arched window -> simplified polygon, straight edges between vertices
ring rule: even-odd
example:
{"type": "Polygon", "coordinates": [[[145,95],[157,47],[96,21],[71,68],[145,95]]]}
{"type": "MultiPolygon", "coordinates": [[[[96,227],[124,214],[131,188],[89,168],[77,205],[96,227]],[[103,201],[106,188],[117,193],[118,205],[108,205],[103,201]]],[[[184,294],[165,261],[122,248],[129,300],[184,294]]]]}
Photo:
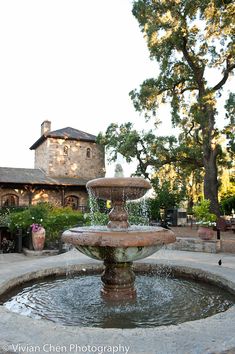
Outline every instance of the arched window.
{"type": "Polygon", "coordinates": [[[67,156],[68,156],[68,152],[69,148],[67,145],[65,145],[63,151],[64,151],[64,155],[67,156]]]}
{"type": "Polygon", "coordinates": [[[79,198],[76,196],[70,195],[66,197],[65,198],[64,205],[67,206],[71,207],[74,210],[78,210],[79,204],[79,198]]]}
{"type": "Polygon", "coordinates": [[[18,206],[19,204],[19,197],[17,195],[13,194],[6,194],[2,196],[1,201],[1,206],[18,206]]]}
{"type": "Polygon", "coordinates": [[[91,148],[87,148],[86,153],[86,158],[90,159],[91,157],[91,148]]]}

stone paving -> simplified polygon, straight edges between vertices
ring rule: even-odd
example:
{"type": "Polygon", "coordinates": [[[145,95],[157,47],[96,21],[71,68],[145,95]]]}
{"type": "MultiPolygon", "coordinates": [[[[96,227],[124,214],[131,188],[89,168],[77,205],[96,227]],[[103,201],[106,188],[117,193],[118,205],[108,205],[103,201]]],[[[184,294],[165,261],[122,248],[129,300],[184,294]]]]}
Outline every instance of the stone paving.
{"type": "MultiPolygon", "coordinates": [[[[144,329],[114,329],[82,328],[70,326],[64,326],[45,320],[37,320],[9,312],[4,306],[0,306],[0,353],[26,353],[30,352],[47,353],[55,352],[101,354],[111,353],[150,354],[196,354],[235,353],[235,305],[227,311],[202,320],[191,321],[175,326],[166,326],[144,329]]],[[[21,254],[0,254],[0,293],[18,282],[48,274],[65,272],[66,269],[81,269],[85,264],[87,268],[101,267],[101,262],[92,261],[75,250],[55,256],[36,258],[27,257],[21,254]]],[[[141,263],[148,264],[167,265],[173,268],[177,268],[188,274],[195,274],[211,281],[217,282],[229,288],[235,295],[235,254],[212,254],[196,252],[161,250],[141,263]],[[218,259],[222,259],[222,266],[218,265],[218,259]]]]}
{"type": "Polygon", "coordinates": [[[177,238],[177,242],[169,247],[178,250],[182,250],[193,251],[218,253],[222,252],[223,253],[231,253],[235,254],[235,234],[232,230],[224,231],[220,231],[220,241],[217,240],[217,234],[218,233],[214,232],[214,237],[211,241],[207,242],[202,242],[198,236],[197,232],[198,226],[194,224],[191,226],[171,227],[172,231],[174,232],[177,238]]]}

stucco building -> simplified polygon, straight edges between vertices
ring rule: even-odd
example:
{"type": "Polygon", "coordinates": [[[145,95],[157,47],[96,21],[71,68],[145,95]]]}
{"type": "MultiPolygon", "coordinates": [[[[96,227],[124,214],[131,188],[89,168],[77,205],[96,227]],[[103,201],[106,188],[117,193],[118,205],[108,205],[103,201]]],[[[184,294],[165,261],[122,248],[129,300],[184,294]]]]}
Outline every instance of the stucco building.
{"type": "Polygon", "coordinates": [[[75,209],[79,209],[83,210],[87,205],[87,201],[88,197],[86,187],[87,180],[105,176],[104,147],[96,143],[96,136],[90,134],[73,128],[67,127],[59,130],[51,131],[51,121],[44,121],[41,126],[41,137],[29,148],[35,151],[34,169],[22,168],[18,168],[0,167],[0,206],[19,206],[35,204],[41,201],[51,202],[58,205],[70,205],[75,209]]]}

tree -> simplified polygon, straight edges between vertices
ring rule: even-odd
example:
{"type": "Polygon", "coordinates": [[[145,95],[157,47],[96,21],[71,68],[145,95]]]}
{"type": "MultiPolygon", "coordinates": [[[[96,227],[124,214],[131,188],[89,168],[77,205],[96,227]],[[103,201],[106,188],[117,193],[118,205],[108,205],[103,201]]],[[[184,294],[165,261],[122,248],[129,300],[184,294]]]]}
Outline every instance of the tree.
{"type": "MultiPolygon", "coordinates": [[[[121,150],[126,150],[131,141],[138,146],[136,153],[140,170],[147,170],[147,166],[157,162],[151,159],[166,159],[168,163],[174,161],[180,165],[186,164],[193,169],[202,167],[204,171],[204,198],[210,200],[211,210],[219,216],[218,189],[218,162],[223,160],[222,148],[217,139],[221,133],[216,125],[216,119],[218,112],[217,102],[228,79],[235,67],[235,45],[234,41],[235,29],[235,3],[230,0],[197,0],[193,1],[185,0],[136,0],[133,5],[133,13],[138,21],[147,41],[151,59],[158,61],[160,72],[158,77],[145,80],[141,85],[139,90],[135,89],[130,94],[136,110],[145,114],[145,118],[155,117],[159,104],[167,102],[171,105],[172,120],[173,126],[177,126],[182,130],[177,142],[173,137],[153,137],[152,132],[141,136],[124,126],[120,126],[120,133],[123,138],[121,130],[127,128],[128,134],[121,150]],[[153,138],[161,147],[148,142],[153,138]],[[146,158],[142,159],[139,153],[140,149],[146,158]],[[163,150],[163,157],[156,154],[163,150]],[[157,147],[154,155],[153,146],[157,147]]],[[[230,136],[230,146],[232,151],[234,140],[230,133],[231,125],[234,120],[234,100],[230,97],[227,103],[227,108],[231,111],[228,115],[232,121],[227,126],[226,134],[230,136]]],[[[129,155],[130,157],[134,152],[134,146],[129,155]]]]}
{"type": "Polygon", "coordinates": [[[168,209],[178,207],[181,201],[185,199],[186,194],[186,190],[185,185],[180,183],[179,179],[173,178],[170,179],[172,180],[162,180],[158,177],[156,176],[151,180],[154,191],[156,195],[155,200],[159,207],[160,208],[164,210],[164,222],[166,225],[167,221],[167,211],[168,209]]]}

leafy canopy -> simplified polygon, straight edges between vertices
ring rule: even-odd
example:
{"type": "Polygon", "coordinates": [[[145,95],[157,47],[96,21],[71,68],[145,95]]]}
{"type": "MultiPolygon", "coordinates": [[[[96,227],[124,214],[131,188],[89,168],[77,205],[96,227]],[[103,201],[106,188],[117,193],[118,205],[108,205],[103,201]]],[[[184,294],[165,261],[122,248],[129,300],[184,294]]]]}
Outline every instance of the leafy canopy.
{"type": "Polygon", "coordinates": [[[139,91],[133,90],[131,94],[136,110],[144,111],[147,117],[151,111],[155,116],[159,104],[167,101],[171,103],[173,124],[178,126],[184,116],[193,121],[196,129],[197,125],[206,126],[205,116],[202,108],[206,105],[214,110],[216,102],[216,93],[221,90],[235,66],[234,58],[235,56],[234,31],[235,6],[233,1],[197,0],[193,1],[185,0],[150,0],[140,0],[134,2],[133,13],[139,22],[141,28],[145,35],[150,53],[150,57],[158,62],[160,67],[160,75],[155,79],[151,78],[144,81],[139,91]],[[214,83],[210,82],[209,77],[212,69],[218,69],[220,73],[218,82],[214,83]]]}
{"type": "MultiPolygon", "coordinates": [[[[229,122],[221,133],[214,123],[217,113],[217,103],[221,95],[224,86],[235,67],[235,35],[235,5],[233,1],[223,0],[139,0],[133,2],[133,13],[139,23],[148,45],[151,59],[157,61],[159,68],[159,75],[155,78],[146,79],[139,88],[129,92],[136,110],[144,114],[147,119],[153,117],[157,126],[159,119],[156,114],[159,105],[170,102],[173,126],[178,126],[180,130],[179,137],[169,136],[157,137],[155,131],[137,132],[131,123],[119,125],[111,124],[104,135],[99,135],[99,140],[106,145],[111,152],[111,159],[115,159],[118,152],[125,156],[128,163],[136,157],[138,161],[138,172],[148,177],[148,166],[152,166],[156,169],[165,164],[172,163],[178,168],[190,171],[205,167],[205,160],[211,156],[218,163],[224,163],[224,157],[219,140],[220,134],[224,133],[229,140],[229,148],[231,152],[235,151],[234,144],[234,123],[235,101],[234,95],[231,94],[225,106],[229,122]]],[[[212,172],[216,175],[216,171],[212,172]]]]}

